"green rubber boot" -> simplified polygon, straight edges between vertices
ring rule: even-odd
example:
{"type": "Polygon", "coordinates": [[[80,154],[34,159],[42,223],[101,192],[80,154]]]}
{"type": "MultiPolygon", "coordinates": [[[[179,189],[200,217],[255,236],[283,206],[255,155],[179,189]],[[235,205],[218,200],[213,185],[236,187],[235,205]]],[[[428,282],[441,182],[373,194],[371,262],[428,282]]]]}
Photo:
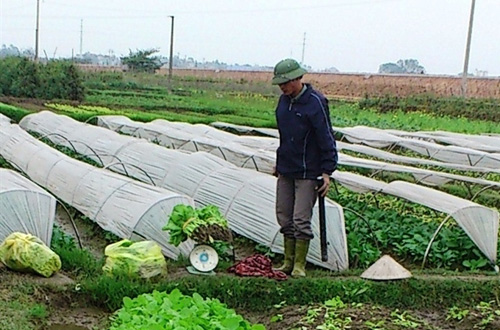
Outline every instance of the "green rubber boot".
{"type": "Polygon", "coordinates": [[[295,238],[289,238],[285,237],[284,240],[284,262],[282,266],[276,269],[276,270],[281,271],[287,274],[288,276],[292,272],[294,265],[295,254],[296,242],[295,238]]]}
{"type": "Polygon", "coordinates": [[[293,270],[291,274],[292,277],[305,277],[306,275],[305,269],[306,263],[306,259],[309,247],[310,240],[296,240],[295,253],[295,257],[293,270]]]}

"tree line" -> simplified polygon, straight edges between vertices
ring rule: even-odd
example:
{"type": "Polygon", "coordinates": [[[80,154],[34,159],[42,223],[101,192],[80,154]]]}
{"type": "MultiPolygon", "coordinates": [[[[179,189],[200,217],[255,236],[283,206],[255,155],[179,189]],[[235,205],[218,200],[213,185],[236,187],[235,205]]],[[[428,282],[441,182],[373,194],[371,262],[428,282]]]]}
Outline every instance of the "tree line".
{"type": "Polygon", "coordinates": [[[0,58],[0,95],[18,97],[37,98],[49,100],[56,99],[83,101],[85,92],[81,75],[77,67],[69,61],[61,60],[53,60],[46,63],[38,63],[31,60],[26,57],[10,56],[11,57],[0,58]]]}

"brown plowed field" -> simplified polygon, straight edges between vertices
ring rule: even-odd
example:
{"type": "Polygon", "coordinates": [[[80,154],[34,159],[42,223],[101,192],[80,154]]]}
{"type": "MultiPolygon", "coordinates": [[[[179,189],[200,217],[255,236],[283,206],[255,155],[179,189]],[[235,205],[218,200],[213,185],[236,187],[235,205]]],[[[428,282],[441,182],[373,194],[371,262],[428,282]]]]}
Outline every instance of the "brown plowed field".
{"type": "MultiPolygon", "coordinates": [[[[331,97],[348,98],[358,98],[366,96],[382,96],[386,95],[397,96],[404,96],[422,94],[430,94],[438,96],[461,96],[462,77],[421,75],[397,75],[363,74],[319,73],[309,73],[304,76],[304,81],[311,83],[325,94],[331,97]]],[[[232,79],[250,81],[270,81],[272,72],[261,72],[198,70],[176,69],[172,72],[174,76],[195,76],[207,78],[232,79]]],[[[467,96],[481,98],[500,98],[500,78],[468,78],[467,83],[467,96]]]]}
{"type": "MultiPolygon", "coordinates": [[[[327,96],[340,98],[355,99],[367,96],[405,96],[423,94],[448,97],[462,95],[462,79],[458,76],[414,75],[362,74],[328,73],[309,73],[304,76],[304,82],[310,82],[327,96]]],[[[265,81],[270,82],[273,72],[265,71],[241,71],[186,69],[173,69],[173,76],[184,76],[217,79],[228,79],[242,81],[265,81]]],[[[467,78],[467,96],[477,98],[500,98],[500,76],[490,78],[467,78]]],[[[79,66],[86,71],[122,71],[122,67],[104,67],[84,65],[79,66]]],[[[168,69],[160,69],[159,74],[168,75],[168,69]]]]}

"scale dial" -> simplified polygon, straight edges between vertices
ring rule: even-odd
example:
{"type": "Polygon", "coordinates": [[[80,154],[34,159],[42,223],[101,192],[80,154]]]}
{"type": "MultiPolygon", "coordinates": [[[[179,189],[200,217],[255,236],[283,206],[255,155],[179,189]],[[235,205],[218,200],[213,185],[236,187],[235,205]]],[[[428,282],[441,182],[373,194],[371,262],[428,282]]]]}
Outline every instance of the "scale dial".
{"type": "Polygon", "coordinates": [[[197,245],[191,252],[189,257],[192,266],[197,270],[201,272],[209,272],[216,268],[219,260],[217,252],[212,247],[205,245],[197,245]]]}

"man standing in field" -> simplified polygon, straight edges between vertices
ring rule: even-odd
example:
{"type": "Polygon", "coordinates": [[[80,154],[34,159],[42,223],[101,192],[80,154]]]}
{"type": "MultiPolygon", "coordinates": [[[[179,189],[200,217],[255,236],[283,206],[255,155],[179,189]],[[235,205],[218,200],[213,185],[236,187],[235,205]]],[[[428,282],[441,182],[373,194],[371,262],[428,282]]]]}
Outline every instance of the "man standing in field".
{"type": "Polygon", "coordinates": [[[277,159],[275,173],[277,177],[276,206],[276,214],[278,222],[281,228],[280,232],[284,235],[284,264],[278,269],[295,277],[304,277],[306,261],[310,241],[313,237],[311,226],[313,208],[319,192],[324,197],[328,190],[331,175],[336,168],[337,162],[336,144],[332,131],[327,99],[309,84],[304,84],[301,80],[306,71],[293,59],[284,59],[276,64],[271,84],[279,86],[282,92],[276,110],[276,117],[280,138],[280,144],[277,150],[277,159]]]}

